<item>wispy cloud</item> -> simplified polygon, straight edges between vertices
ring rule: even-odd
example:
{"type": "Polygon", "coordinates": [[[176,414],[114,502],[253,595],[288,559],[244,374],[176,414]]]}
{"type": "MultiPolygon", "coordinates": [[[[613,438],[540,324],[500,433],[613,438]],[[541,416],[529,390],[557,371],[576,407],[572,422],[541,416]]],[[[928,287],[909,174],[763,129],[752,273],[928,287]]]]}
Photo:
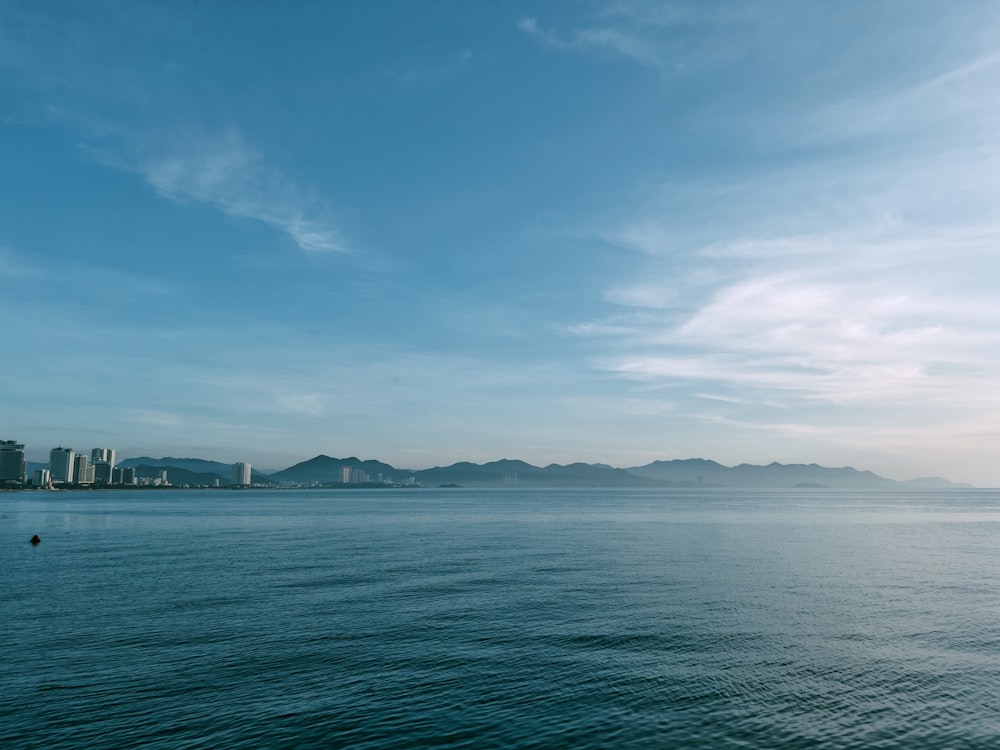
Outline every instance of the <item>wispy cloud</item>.
{"type": "Polygon", "coordinates": [[[317,196],[299,187],[275,169],[268,166],[260,154],[246,144],[238,132],[231,130],[217,137],[188,139],[139,158],[135,168],[158,193],[172,200],[192,200],[213,205],[231,215],[263,222],[286,234],[303,250],[310,253],[346,251],[347,247],[337,227],[328,217],[330,211],[317,196]]]}
{"type": "Polygon", "coordinates": [[[101,39],[129,38],[137,47],[154,28],[156,41],[170,37],[169,29],[181,29],[187,22],[167,9],[138,5],[125,9],[93,8],[70,19],[22,4],[0,3],[0,69],[38,93],[30,99],[18,99],[21,109],[5,113],[6,120],[55,125],[73,132],[82,149],[109,166],[137,173],[161,195],[172,200],[204,202],[234,216],[259,221],[286,235],[307,253],[341,252],[348,248],[332,209],[321,195],[287,175],[247,140],[238,126],[224,131],[213,125],[191,125],[211,118],[202,113],[209,110],[191,89],[178,88],[171,73],[181,67],[177,63],[157,61],[155,65],[134,67],[116,60],[101,48],[101,39]]]}
{"type": "Polygon", "coordinates": [[[517,28],[550,48],[564,52],[603,52],[622,57],[644,66],[658,70],[666,70],[671,67],[658,45],[636,33],[617,28],[603,27],[578,29],[566,35],[560,35],[550,30],[542,29],[536,17],[523,17],[517,20],[517,28]]]}
{"type": "MultiPolygon", "coordinates": [[[[920,228],[905,228],[895,242],[883,237],[852,238],[843,234],[736,242],[731,249],[739,265],[697,299],[685,294],[674,277],[644,275],[643,281],[610,289],[607,299],[631,312],[575,330],[583,335],[613,334],[617,347],[632,350],[601,358],[598,365],[631,378],[724,384],[736,390],[781,391],[796,398],[833,402],[906,402],[953,407],[962,401],[967,409],[980,402],[1000,365],[1000,332],[993,323],[1000,318],[1000,306],[991,290],[967,275],[981,257],[981,237],[965,238],[957,232],[922,237],[920,228]]],[[[717,245],[688,260],[693,265],[726,263],[725,251],[717,245]]],[[[999,227],[989,243],[1000,242],[999,227]]]]}
{"type": "Polygon", "coordinates": [[[598,348],[593,365],[645,388],[657,387],[696,396],[713,411],[681,399],[688,419],[793,435],[814,432],[838,441],[863,441],[867,431],[906,446],[908,430],[922,424],[928,441],[932,424],[967,434],[990,431],[1000,416],[1000,397],[994,385],[1000,366],[1000,308],[995,291],[1000,282],[994,249],[1000,244],[999,153],[990,140],[1000,114],[993,92],[1000,77],[1000,62],[994,56],[973,54],[970,59],[883,83],[879,95],[832,99],[820,106],[808,102],[775,115],[753,110],[756,138],[770,137],[779,161],[759,169],[696,179],[668,181],[599,234],[610,244],[631,251],[604,290],[612,312],[569,329],[598,348]],[[846,148],[877,133],[874,147],[846,148]],[[805,143],[825,144],[822,151],[796,152],[805,143]]]}
{"type": "MultiPolygon", "coordinates": [[[[835,141],[893,133],[896,137],[917,135],[925,138],[934,134],[930,127],[962,119],[961,131],[989,129],[983,136],[992,136],[997,123],[998,109],[993,99],[980,95],[985,91],[995,89],[1000,82],[1000,55],[990,53],[962,62],[955,68],[931,72],[923,79],[894,90],[880,90],[861,96],[849,96],[822,106],[809,118],[801,123],[806,126],[798,137],[812,141],[835,141]]],[[[937,133],[947,142],[952,141],[952,132],[937,133]]]]}

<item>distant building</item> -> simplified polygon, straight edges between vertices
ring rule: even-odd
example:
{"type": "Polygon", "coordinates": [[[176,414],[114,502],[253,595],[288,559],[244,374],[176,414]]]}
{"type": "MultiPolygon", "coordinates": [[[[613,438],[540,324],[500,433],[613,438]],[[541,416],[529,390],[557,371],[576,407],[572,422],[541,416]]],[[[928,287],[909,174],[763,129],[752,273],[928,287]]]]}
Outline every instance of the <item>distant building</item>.
{"type": "Polygon", "coordinates": [[[24,483],[26,479],[26,464],[24,456],[24,445],[12,440],[0,441],[0,482],[9,482],[24,483]]]}
{"type": "Polygon", "coordinates": [[[244,462],[238,462],[232,465],[232,484],[238,486],[251,486],[251,464],[244,462]]]}
{"type": "Polygon", "coordinates": [[[74,449],[58,447],[50,450],[50,460],[49,462],[52,482],[72,482],[74,478],[74,458],[75,454],[74,449]]]}
{"type": "Polygon", "coordinates": [[[136,478],[135,469],[131,467],[115,467],[112,472],[112,484],[121,485],[136,486],[136,478]]]}
{"type": "Polygon", "coordinates": [[[349,466],[342,466],[340,469],[340,482],[343,484],[348,484],[352,483],[352,468],[349,466]]]}
{"type": "Polygon", "coordinates": [[[73,471],[74,482],[78,484],[93,484],[95,472],[93,466],[89,464],[87,456],[83,454],[77,454],[74,460],[74,473],[73,471]]]}
{"type": "Polygon", "coordinates": [[[49,487],[51,484],[51,474],[49,469],[43,468],[35,471],[33,475],[32,485],[35,487],[49,487]]]}
{"type": "Polygon", "coordinates": [[[94,465],[101,461],[109,464],[112,469],[116,466],[116,455],[114,449],[104,448],[93,448],[91,454],[91,461],[94,465]]]}
{"type": "Polygon", "coordinates": [[[113,465],[103,460],[97,460],[92,463],[92,467],[94,474],[94,483],[99,484],[108,485],[112,483],[113,471],[113,465]]]}

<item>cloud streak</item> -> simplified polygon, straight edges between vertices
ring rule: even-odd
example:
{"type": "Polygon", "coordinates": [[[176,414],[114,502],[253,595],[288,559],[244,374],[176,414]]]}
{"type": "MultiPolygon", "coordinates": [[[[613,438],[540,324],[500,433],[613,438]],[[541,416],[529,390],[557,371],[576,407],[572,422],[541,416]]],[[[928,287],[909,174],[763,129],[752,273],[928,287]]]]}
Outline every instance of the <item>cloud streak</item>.
{"type": "MultiPolygon", "coordinates": [[[[706,289],[703,298],[687,296],[675,277],[645,273],[642,281],[613,288],[607,298],[624,311],[603,322],[590,322],[574,330],[583,335],[612,337],[615,347],[629,351],[598,358],[598,366],[637,380],[724,384],[735,391],[782,392],[785,397],[838,404],[861,403],[920,403],[922,408],[979,408],[985,401],[999,407],[998,399],[984,398],[1000,366],[1000,334],[995,325],[1000,309],[991,291],[963,278],[980,254],[980,238],[963,245],[961,233],[922,237],[911,227],[895,243],[833,235],[733,243],[733,272],[706,289]],[[949,259],[936,275],[943,256],[949,259]]],[[[725,251],[717,245],[690,259],[689,275],[697,275],[697,265],[726,263],[725,251]]],[[[992,234],[992,244],[1000,242],[1000,229],[992,234]]]]}
{"type": "Polygon", "coordinates": [[[139,174],[158,194],[171,200],[205,203],[235,217],[261,222],[286,235],[306,254],[341,252],[349,249],[331,209],[321,196],[267,162],[265,155],[246,141],[240,128],[220,130],[210,125],[179,126],[178,122],[207,123],[209,107],[197,98],[197,89],[180,87],[167,72],[179,66],[159,59],[155,65],[134,67],[106,57],[99,40],[121,36],[155,47],[187,23],[168,11],[138,5],[108,14],[104,8],[63,18],[25,5],[0,3],[0,69],[38,93],[7,115],[5,121],[57,126],[73,132],[85,151],[105,165],[139,174]]]}
{"type": "Polygon", "coordinates": [[[164,197],[179,201],[191,200],[212,205],[233,216],[262,222],[286,234],[306,253],[344,252],[348,248],[338,229],[327,216],[331,212],[318,197],[300,188],[276,170],[267,166],[259,154],[245,143],[239,133],[230,131],[219,137],[188,141],[172,149],[139,159],[136,168],[146,182],[164,197]]]}
{"type": "Polygon", "coordinates": [[[522,17],[517,22],[517,28],[547,47],[562,52],[588,52],[607,53],[625,58],[640,65],[661,71],[667,71],[672,67],[664,56],[659,46],[637,34],[625,30],[607,27],[578,29],[565,36],[561,36],[552,31],[541,28],[536,17],[522,17]]]}
{"type": "MultiPolygon", "coordinates": [[[[582,321],[568,330],[595,346],[594,367],[627,380],[653,404],[667,395],[680,405],[675,419],[792,435],[826,435],[831,441],[875,445],[875,433],[905,451],[933,437],[935,424],[952,435],[995,434],[1000,405],[995,383],[1000,366],[1000,307],[994,291],[1000,282],[994,251],[1000,246],[999,151],[991,144],[1000,109],[991,93],[1000,75],[997,57],[972,52],[969,59],[916,71],[904,81],[879,80],[880,94],[803,103],[771,115],[758,109],[747,143],[765,144],[775,159],[756,170],[729,171],[723,164],[713,176],[668,180],[596,234],[628,254],[604,291],[610,314],[582,321]]],[[[727,132],[728,121],[706,123],[727,132]]]]}

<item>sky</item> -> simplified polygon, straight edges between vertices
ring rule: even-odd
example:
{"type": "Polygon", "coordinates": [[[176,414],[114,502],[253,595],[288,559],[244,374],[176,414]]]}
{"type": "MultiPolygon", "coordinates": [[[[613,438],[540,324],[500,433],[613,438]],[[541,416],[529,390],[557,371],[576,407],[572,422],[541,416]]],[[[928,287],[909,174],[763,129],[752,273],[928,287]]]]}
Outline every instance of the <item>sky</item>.
{"type": "Polygon", "coordinates": [[[897,480],[934,475],[986,487],[1000,481],[1000,3],[925,0],[804,3],[797,0],[506,2],[189,2],[0,0],[0,286],[5,344],[0,362],[0,438],[25,442],[28,460],[45,461],[51,447],[113,447],[120,456],[199,457],[277,470],[319,454],[381,459],[403,469],[510,458],[534,463],[602,462],[623,467],[696,456],[725,463],[812,463],[868,469],[897,480]]]}

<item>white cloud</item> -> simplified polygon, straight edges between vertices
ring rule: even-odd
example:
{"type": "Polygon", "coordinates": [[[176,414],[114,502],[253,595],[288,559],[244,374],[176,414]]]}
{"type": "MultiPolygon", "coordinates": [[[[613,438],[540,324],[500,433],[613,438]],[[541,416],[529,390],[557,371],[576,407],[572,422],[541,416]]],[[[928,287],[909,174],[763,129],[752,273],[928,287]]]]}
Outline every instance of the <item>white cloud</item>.
{"type": "MultiPolygon", "coordinates": [[[[991,385],[1000,366],[1000,305],[990,292],[956,285],[952,264],[963,267],[964,248],[953,240],[925,246],[921,241],[890,243],[883,257],[873,241],[841,246],[831,237],[819,236],[808,253],[802,237],[774,242],[775,253],[766,253],[767,242],[734,243],[739,252],[752,245],[752,263],[718,285],[705,300],[690,301],[682,314],[655,315],[663,299],[679,305],[674,278],[650,279],[610,291],[609,296],[616,304],[634,307],[646,314],[641,318],[617,317],[614,331],[632,353],[601,357],[599,366],[642,380],[669,379],[793,393],[798,398],[834,403],[919,401],[923,406],[953,406],[962,400],[969,409],[991,385]],[[934,255],[939,263],[947,250],[946,268],[937,279],[933,274],[934,255]]],[[[593,336],[601,330],[596,324],[577,327],[576,332],[593,336]]],[[[715,246],[703,262],[719,263],[720,249],[715,246]]]]}
{"type": "Polygon", "coordinates": [[[536,35],[540,35],[541,33],[538,27],[537,19],[533,17],[522,17],[517,22],[517,27],[528,34],[536,35]]]}
{"type": "Polygon", "coordinates": [[[347,248],[337,228],[328,217],[329,211],[316,196],[298,187],[276,170],[268,167],[258,153],[245,144],[237,132],[231,131],[219,137],[206,139],[190,139],[173,147],[139,159],[136,169],[146,181],[163,196],[175,200],[192,200],[211,204],[232,215],[260,221],[285,233],[305,252],[343,251],[347,248]]]}
{"type": "Polygon", "coordinates": [[[636,33],[626,30],[608,27],[578,29],[565,36],[541,28],[536,17],[522,17],[517,22],[517,28],[551,48],[563,52],[609,52],[655,70],[665,70],[670,67],[662,55],[658,45],[636,33]]]}
{"type": "Polygon", "coordinates": [[[676,304],[676,291],[672,288],[654,284],[640,284],[636,285],[610,288],[606,294],[607,300],[618,305],[645,308],[662,309],[676,304]]]}
{"type": "MultiPolygon", "coordinates": [[[[997,124],[998,107],[993,97],[982,95],[1000,85],[1000,54],[986,54],[979,57],[961,62],[955,68],[929,72],[925,78],[899,89],[878,91],[859,97],[848,97],[825,105],[806,121],[800,136],[809,141],[835,141],[887,133],[928,135],[928,126],[960,119],[963,132],[984,127],[992,134],[997,124]]],[[[953,134],[946,131],[936,135],[951,146],[953,134]]]]}
{"type": "Polygon", "coordinates": [[[774,114],[751,108],[748,140],[776,155],[756,169],[727,171],[724,165],[711,177],[666,181],[595,233],[607,242],[628,251],[605,286],[604,300],[617,306],[612,315],[583,321],[567,330],[592,341],[595,366],[633,383],[637,393],[669,393],[679,406],[674,421],[730,427],[767,441],[770,434],[893,453],[900,464],[908,451],[933,451],[945,434],[974,453],[1000,420],[1000,393],[995,385],[1000,366],[1000,264],[995,253],[1000,246],[1000,153],[994,145],[1000,105],[992,93],[1000,79],[1000,59],[973,53],[971,60],[915,73],[902,83],[880,82],[879,95],[810,103],[774,114]],[[801,150],[804,142],[823,147],[801,150]]]}

